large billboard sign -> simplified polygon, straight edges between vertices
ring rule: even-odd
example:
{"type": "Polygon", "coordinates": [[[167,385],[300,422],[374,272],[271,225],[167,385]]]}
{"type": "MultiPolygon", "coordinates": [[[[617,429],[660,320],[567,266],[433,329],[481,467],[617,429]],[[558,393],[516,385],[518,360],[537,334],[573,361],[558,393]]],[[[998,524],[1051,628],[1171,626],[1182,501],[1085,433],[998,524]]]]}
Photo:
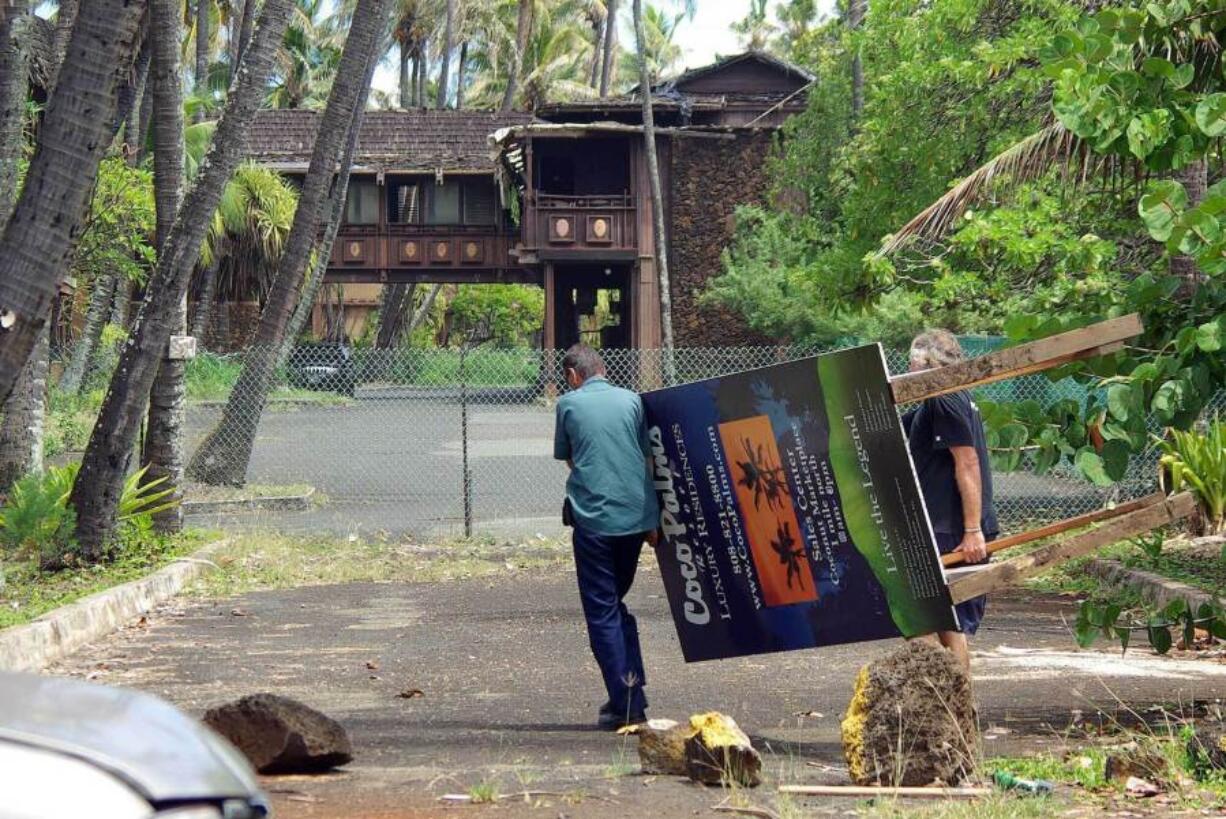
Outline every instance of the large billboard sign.
{"type": "Polygon", "coordinates": [[[895,406],[881,345],[870,345],[643,394],[663,529],[657,555],[686,661],[697,661],[957,629],[957,620],[895,406]]]}

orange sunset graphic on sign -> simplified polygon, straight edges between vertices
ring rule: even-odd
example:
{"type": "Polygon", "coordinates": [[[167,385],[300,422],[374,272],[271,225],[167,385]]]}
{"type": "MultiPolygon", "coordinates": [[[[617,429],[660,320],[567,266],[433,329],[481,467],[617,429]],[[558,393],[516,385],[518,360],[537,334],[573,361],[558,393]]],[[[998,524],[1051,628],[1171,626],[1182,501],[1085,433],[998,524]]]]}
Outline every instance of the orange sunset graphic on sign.
{"type": "Polygon", "coordinates": [[[718,429],[733,480],[743,522],[766,605],[778,606],[817,600],[818,596],[774,434],[768,416],[760,415],[720,424],[718,429]]]}

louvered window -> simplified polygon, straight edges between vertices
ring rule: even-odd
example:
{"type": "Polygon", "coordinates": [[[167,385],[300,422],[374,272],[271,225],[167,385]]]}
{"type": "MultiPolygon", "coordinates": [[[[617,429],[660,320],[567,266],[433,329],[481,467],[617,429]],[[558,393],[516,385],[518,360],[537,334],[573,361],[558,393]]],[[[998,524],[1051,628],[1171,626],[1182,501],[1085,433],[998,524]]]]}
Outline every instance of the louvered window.
{"type": "Polygon", "coordinates": [[[404,224],[414,224],[419,223],[421,218],[420,197],[421,187],[416,184],[401,184],[396,189],[396,194],[394,202],[396,210],[394,222],[404,224]]]}
{"type": "Polygon", "coordinates": [[[464,200],[463,204],[464,216],[464,225],[490,225],[495,223],[495,189],[490,181],[482,179],[467,182],[464,187],[464,200]]]}

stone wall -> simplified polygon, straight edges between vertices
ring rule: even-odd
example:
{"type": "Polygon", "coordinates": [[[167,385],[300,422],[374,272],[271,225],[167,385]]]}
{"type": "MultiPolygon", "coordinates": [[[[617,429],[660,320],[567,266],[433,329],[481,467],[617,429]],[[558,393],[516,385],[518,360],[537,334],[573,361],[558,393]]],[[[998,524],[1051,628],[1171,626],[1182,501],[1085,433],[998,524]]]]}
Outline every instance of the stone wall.
{"type": "Polygon", "coordinates": [[[673,323],[676,346],[686,347],[753,345],[770,344],[774,341],[750,330],[739,314],[729,310],[698,306],[698,297],[705,291],[708,281],[722,271],[720,255],[733,236],[735,210],[738,205],[763,201],[766,185],[762,166],[772,145],[773,131],[759,131],[737,134],[735,139],[676,138],[670,152],[670,263],[673,323]]]}

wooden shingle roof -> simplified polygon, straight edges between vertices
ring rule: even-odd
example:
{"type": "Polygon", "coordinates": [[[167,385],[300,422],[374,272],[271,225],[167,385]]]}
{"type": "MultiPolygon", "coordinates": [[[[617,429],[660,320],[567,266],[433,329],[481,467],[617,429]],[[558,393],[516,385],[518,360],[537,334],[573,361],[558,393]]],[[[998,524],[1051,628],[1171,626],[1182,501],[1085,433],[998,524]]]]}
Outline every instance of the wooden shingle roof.
{"type": "MultiPolygon", "coordinates": [[[[489,154],[487,137],[499,128],[532,122],[532,115],[516,112],[506,116],[484,111],[456,110],[412,110],[408,111],[368,111],[364,116],[355,162],[357,166],[381,170],[416,171],[494,171],[494,164],[489,154]]],[[[320,120],[320,112],[305,110],[261,110],[250,130],[248,157],[261,164],[283,167],[304,166],[310,161],[315,134],[320,120]]]]}

